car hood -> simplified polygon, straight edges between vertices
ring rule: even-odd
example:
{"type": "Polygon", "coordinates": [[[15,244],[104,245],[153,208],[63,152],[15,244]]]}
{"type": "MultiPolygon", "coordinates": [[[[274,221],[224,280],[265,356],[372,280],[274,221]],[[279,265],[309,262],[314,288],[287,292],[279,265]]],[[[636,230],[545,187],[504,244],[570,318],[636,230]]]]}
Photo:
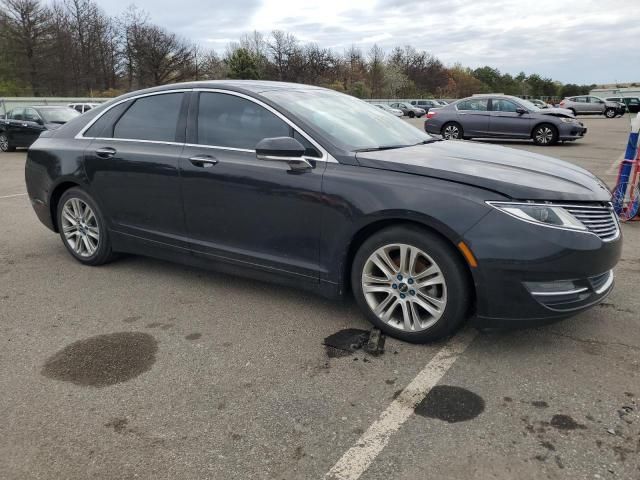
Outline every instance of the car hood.
{"type": "Polygon", "coordinates": [[[572,111],[568,109],[552,107],[547,107],[549,108],[540,109],[540,111],[535,113],[548,115],[559,116],[564,116],[572,118],[575,118],[572,111]]]}
{"type": "Polygon", "coordinates": [[[432,143],[397,149],[357,153],[357,159],[360,165],[364,167],[395,171],[432,177],[476,186],[497,192],[508,197],[521,200],[576,201],[610,201],[610,194],[605,185],[587,170],[554,158],[525,151],[492,145],[460,141],[437,141],[432,143]]]}

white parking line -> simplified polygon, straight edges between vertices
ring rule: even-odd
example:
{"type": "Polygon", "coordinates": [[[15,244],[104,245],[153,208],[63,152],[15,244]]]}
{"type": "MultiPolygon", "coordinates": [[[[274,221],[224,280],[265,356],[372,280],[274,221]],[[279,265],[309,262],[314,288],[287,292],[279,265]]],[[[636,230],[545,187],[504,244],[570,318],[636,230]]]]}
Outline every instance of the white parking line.
{"type": "Polygon", "coordinates": [[[12,198],[15,197],[27,195],[27,193],[18,193],[20,194],[16,194],[4,196],[0,196],[0,199],[12,198]]]}
{"type": "Polygon", "coordinates": [[[391,437],[413,413],[415,408],[426,396],[429,392],[440,380],[471,343],[477,334],[476,330],[468,329],[455,337],[440,350],[423,369],[358,440],[340,459],[324,477],[328,480],[358,480],[388,443],[391,437]]]}

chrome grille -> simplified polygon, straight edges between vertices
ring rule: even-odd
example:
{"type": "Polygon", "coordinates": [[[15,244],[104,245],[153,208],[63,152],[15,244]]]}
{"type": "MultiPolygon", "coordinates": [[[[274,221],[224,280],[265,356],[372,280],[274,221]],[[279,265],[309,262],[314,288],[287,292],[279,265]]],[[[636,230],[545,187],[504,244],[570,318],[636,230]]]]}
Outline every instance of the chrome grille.
{"type": "Polygon", "coordinates": [[[613,240],[619,236],[619,227],[613,210],[611,205],[604,206],[584,205],[565,205],[564,208],[585,225],[590,232],[594,233],[600,238],[605,241],[609,241],[613,240]]]}

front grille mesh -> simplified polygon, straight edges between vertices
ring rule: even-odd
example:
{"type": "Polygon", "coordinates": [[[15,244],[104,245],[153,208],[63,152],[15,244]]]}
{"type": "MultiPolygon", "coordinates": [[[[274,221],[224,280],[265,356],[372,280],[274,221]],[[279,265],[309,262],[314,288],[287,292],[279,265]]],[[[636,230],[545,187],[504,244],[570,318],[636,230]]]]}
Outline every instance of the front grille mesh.
{"type": "Polygon", "coordinates": [[[609,241],[618,237],[619,233],[619,229],[618,224],[615,218],[615,214],[611,206],[573,205],[575,206],[564,206],[564,208],[585,225],[589,231],[593,232],[600,238],[605,241],[609,241]]]}

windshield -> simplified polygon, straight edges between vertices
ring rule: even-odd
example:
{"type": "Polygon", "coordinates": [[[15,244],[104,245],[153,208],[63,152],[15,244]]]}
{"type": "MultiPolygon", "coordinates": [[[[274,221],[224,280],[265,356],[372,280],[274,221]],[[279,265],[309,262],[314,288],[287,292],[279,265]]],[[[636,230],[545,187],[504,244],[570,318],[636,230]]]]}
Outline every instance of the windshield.
{"type": "Polygon", "coordinates": [[[45,123],[65,123],[76,117],[80,115],[76,110],[66,107],[62,107],[58,108],[47,108],[39,109],[39,112],[45,123]]]}
{"type": "Polygon", "coordinates": [[[350,151],[383,147],[397,147],[413,145],[433,139],[430,136],[400,119],[372,105],[345,94],[324,90],[308,90],[304,91],[269,91],[261,94],[276,102],[294,114],[303,119],[327,137],[338,147],[350,151]]]}
{"type": "Polygon", "coordinates": [[[526,108],[531,111],[535,112],[540,111],[540,108],[533,103],[527,100],[521,99],[519,99],[519,103],[526,108]]]}

